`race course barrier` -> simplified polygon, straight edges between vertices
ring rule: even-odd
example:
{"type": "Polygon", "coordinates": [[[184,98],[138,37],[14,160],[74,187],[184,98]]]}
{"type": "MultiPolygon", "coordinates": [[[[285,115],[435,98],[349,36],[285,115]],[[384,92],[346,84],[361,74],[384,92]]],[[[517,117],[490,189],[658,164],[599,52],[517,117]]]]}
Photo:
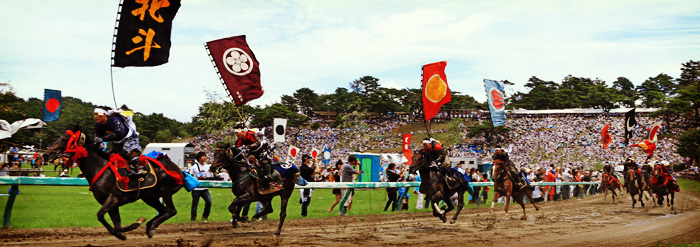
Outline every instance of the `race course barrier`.
{"type": "MultiPolygon", "coordinates": [[[[10,225],[11,214],[16,195],[19,191],[19,185],[50,186],[89,186],[88,181],[84,178],[43,177],[4,176],[0,178],[0,185],[11,185],[9,196],[4,212],[3,221],[3,228],[8,228],[10,225]]],[[[305,186],[296,185],[296,188],[305,189],[344,189],[367,188],[395,188],[416,187],[420,186],[420,182],[310,182],[305,186]]],[[[547,195],[553,186],[572,185],[591,185],[600,184],[599,180],[598,182],[534,182],[530,185],[537,186],[550,186],[548,191],[542,195],[547,195]]],[[[232,181],[222,181],[202,180],[199,187],[214,188],[232,188],[232,181]]],[[[469,182],[474,187],[493,186],[494,182],[469,182]]],[[[348,190],[341,201],[340,205],[343,205],[351,191],[348,190]]],[[[399,198],[399,200],[405,196],[408,190],[405,190],[403,194],[399,198]]],[[[341,211],[344,207],[339,207],[341,211]]]]}

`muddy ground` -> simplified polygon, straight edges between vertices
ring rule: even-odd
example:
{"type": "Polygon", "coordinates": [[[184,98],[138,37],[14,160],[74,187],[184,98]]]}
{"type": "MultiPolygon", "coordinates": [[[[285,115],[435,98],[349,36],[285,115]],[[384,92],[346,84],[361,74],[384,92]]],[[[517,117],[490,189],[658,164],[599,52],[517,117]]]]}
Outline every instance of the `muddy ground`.
{"type": "Polygon", "coordinates": [[[506,216],[502,207],[496,209],[495,214],[489,214],[488,208],[464,210],[455,224],[444,223],[429,213],[399,213],[388,215],[351,216],[341,217],[287,220],[280,237],[273,237],[278,221],[274,220],[240,224],[238,229],[232,229],[230,223],[199,223],[167,224],[160,227],[154,237],[150,239],[145,235],[145,225],[129,233],[127,241],[121,241],[107,233],[104,228],[69,228],[0,230],[0,246],[361,246],[564,246],[655,246],[659,243],[700,243],[700,193],[682,192],[675,197],[675,212],[668,207],[653,207],[649,201],[643,209],[638,203],[636,208],[631,208],[631,200],[627,194],[622,197],[622,203],[613,204],[609,196],[605,201],[602,195],[584,198],[544,203],[540,211],[536,213],[532,205],[527,205],[528,219],[521,219],[522,213],[518,205],[511,205],[510,215],[506,216]]]}

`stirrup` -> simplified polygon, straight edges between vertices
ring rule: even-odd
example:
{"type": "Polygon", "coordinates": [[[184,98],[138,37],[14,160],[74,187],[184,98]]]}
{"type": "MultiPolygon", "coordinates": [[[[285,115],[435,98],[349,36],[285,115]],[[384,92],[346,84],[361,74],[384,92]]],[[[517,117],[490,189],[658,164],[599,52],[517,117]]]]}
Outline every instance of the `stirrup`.
{"type": "Polygon", "coordinates": [[[141,168],[137,168],[135,172],[134,171],[134,175],[143,175],[147,174],[147,171],[145,169],[141,168]]]}

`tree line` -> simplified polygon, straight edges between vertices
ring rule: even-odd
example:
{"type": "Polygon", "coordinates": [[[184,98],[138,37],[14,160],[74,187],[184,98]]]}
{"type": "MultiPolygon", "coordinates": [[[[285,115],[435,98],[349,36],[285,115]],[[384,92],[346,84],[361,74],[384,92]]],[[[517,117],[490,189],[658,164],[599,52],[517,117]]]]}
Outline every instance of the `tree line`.
{"type": "MultiPolygon", "coordinates": [[[[301,88],[289,95],[283,95],[278,102],[263,106],[258,105],[237,107],[229,101],[211,99],[199,107],[198,113],[189,123],[182,123],[158,113],[147,115],[136,112],[134,119],[141,134],[142,145],[152,142],[169,142],[179,137],[195,136],[225,130],[244,120],[253,126],[271,126],[274,118],[287,118],[289,126],[303,126],[318,112],[331,112],[338,115],[330,126],[339,127],[355,124],[357,119],[361,119],[372,114],[385,115],[389,113],[408,113],[419,120],[422,113],[421,88],[410,88],[398,89],[381,87],[377,78],[370,76],[364,76],[348,83],[347,87],[339,87],[331,94],[321,94],[308,87],[301,88]]],[[[582,108],[611,109],[621,107],[645,107],[662,108],[656,114],[663,117],[669,124],[681,119],[689,120],[692,129],[697,128],[700,117],[700,61],[691,60],[681,64],[681,73],[678,79],[663,73],[650,77],[637,85],[625,77],[619,77],[611,83],[596,79],[567,75],[561,82],[545,81],[534,76],[524,83],[527,92],[516,92],[506,98],[507,108],[536,110],[545,109],[582,108]]],[[[38,144],[41,137],[45,140],[54,140],[67,129],[76,124],[83,126],[86,132],[92,134],[93,129],[92,110],[96,105],[71,97],[64,97],[59,121],[50,122],[40,135],[40,131],[20,131],[6,142],[0,143],[0,148],[7,149],[7,142],[38,144]]],[[[43,114],[43,101],[36,98],[25,100],[16,96],[9,83],[0,83],[0,118],[11,122],[29,117],[40,118],[43,114]]],[[[452,90],[452,101],[443,106],[441,110],[466,109],[488,110],[487,102],[478,102],[472,96],[452,90]]],[[[678,148],[680,150],[692,150],[695,146],[678,148]]],[[[512,86],[517,84],[506,80],[505,84],[512,86]]]]}

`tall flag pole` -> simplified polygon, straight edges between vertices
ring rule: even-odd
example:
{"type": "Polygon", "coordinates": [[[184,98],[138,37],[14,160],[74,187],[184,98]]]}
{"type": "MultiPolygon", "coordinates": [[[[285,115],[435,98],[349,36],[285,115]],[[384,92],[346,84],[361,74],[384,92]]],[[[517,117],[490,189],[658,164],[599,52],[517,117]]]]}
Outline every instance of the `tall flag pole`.
{"type": "Polygon", "coordinates": [[[625,115],[625,120],[624,118],[625,124],[625,137],[624,142],[625,146],[629,146],[629,141],[632,137],[633,132],[632,132],[637,125],[637,122],[635,116],[635,110],[636,108],[631,109],[633,110],[628,111],[625,115]]]}
{"type": "Polygon", "coordinates": [[[61,91],[49,89],[45,89],[44,96],[44,112],[43,121],[47,122],[54,121],[58,120],[60,112],[62,105],[62,100],[61,91]]]}
{"type": "Polygon", "coordinates": [[[505,105],[504,98],[505,100],[504,87],[504,82],[499,81],[484,79],[484,85],[486,93],[488,103],[494,128],[500,126],[504,124],[506,120],[505,111],[505,105]]]}
{"type": "Polygon", "coordinates": [[[241,106],[252,100],[256,99],[262,96],[264,92],[261,85],[261,79],[259,63],[252,51],[248,46],[245,35],[242,35],[206,42],[205,47],[216,72],[229,95],[237,106],[241,106]]]}
{"type": "Polygon", "coordinates": [[[443,61],[434,63],[423,65],[422,96],[423,107],[424,109],[425,121],[427,122],[439,113],[441,106],[451,101],[451,95],[445,73],[446,61],[443,61]]]}

